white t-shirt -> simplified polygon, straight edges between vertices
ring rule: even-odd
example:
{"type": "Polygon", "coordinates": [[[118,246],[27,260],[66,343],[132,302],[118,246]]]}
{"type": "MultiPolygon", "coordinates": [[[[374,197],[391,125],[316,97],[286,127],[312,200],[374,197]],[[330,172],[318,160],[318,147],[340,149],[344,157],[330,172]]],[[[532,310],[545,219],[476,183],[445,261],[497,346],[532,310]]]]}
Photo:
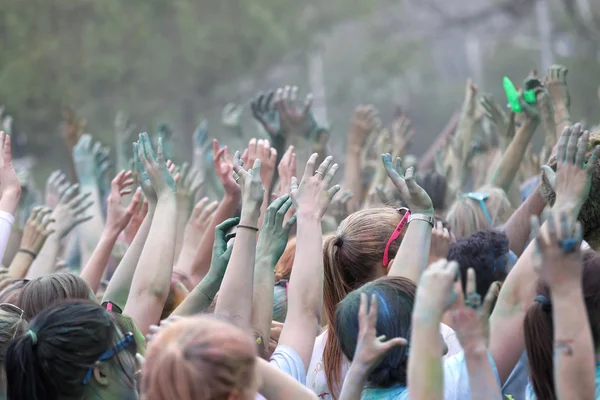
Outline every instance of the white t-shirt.
{"type": "MultiPolygon", "coordinates": [[[[282,345],[278,345],[272,355],[269,361],[271,365],[286,373],[303,385],[305,385],[306,372],[302,361],[300,357],[294,349],[288,346],[282,345]]],[[[255,400],[266,400],[260,393],[255,396],[255,400]]]]}
{"type": "MultiPolygon", "coordinates": [[[[327,329],[323,333],[316,338],[312,356],[306,378],[306,386],[318,395],[319,399],[332,400],[333,398],[330,394],[330,390],[327,384],[324,368],[323,356],[325,345],[327,338],[327,329]]],[[[462,348],[457,338],[455,333],[451,328],[444,324],[440,324],[440,332],[446,343],[448,348],[448,353],[442,358],[445,360],[461,352],[462,348]]],[[[342,385],[351,363],[342,355],[342,385]]]]}

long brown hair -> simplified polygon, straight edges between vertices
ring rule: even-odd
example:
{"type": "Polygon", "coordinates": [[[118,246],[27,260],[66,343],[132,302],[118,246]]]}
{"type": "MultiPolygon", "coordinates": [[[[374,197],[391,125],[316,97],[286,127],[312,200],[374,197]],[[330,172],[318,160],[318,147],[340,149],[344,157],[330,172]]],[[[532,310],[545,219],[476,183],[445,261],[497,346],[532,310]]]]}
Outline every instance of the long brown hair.
{"type": "Polygon", "coordinates": [[[237,327],[226,322],[207,316],[197,316],[182,319],[161,331],[151,342],[146,355],[142,381],[142,397],[146,400],[169,400],[174,398],[182,400],[209,400],[226,399],[232,393],[244,394],[253,384],[255,378],[256,348],[251,336],[237,327]]]}
{"type": "Polygon", "coordinates": [[[91,289],[83,279],[71,273],[62,272],[43,276],[32,280],[26,283],[21,292],[17,305],[23,309],[27,318],[32,319],[40,312],[57,301],[63,301],[69,299],[91,299],[91,289]]]}
{"type": "MultiPolygon", "coordinates": [[[[324,310],[327,318],[328,326],[327,337],[323,357],[324,366],[328,388],[333,398],[337,399],[341,388],[341,368],[343,355],[338,340],[335,328],[335,312],[337,304],[350,292],[375,279],[382,275],[383,267],[382,261],[386,244],[401,218],[400,212],[390,207],[363,209],[347,217],[340,225],[335,235],[324,238],[324,310]]],[[[389,258],[393,259],[396,255],[401,242],[400,237],[391,244],[389,251],[389,258]]],[[[387,267],[392,264],[391,260],[387,267]]]]}
{"type": "MultiPolygon", "coordinates": [[[[536,301],[529,307],[524,320],[524,336],[529,365],[529,377],[537,399],[556,400],[553,370],[553,328],[552,311],[550,299],[550,288],[545,284],[541,282],[538,286],[536,301]]],[[[600,255],[592,251],[585,253],[584,257],[582,285],[584,300],[595,346],[598,345],[600,322],[600,292],[598,288],[600,284],[600,255]]]]}

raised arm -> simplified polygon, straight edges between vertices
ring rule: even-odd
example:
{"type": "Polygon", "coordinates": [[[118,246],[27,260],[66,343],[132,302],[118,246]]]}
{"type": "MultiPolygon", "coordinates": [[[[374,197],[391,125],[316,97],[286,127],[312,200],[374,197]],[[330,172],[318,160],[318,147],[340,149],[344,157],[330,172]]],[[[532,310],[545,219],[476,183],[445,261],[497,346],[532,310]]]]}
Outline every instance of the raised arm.
{"type": "MultiPolygon", "coordinates": [[[[232,176],[233,170],[233,164],[227,145],[220,150],[218,141],[214,138],[213,143],[213,161],[216,173],[225,190],[225,195],[219,204],[214,217],[206,227],[206,232],[213,232],[217,225],[229,218],[233,217],[238,206],[241,195],[240,188],[232,176]]],[[[208,271],[210,267],[211,257],[214,238],[212,234],[203,236],[191,265],[177,265],[176,269],[181,271],[187,274],[195,285],[201,281],[208,271]]]]}
{"type": "Polygon", "coordinates": [[[215,231],[215,236],[212,254],[212,259],[209,271],[202,281],[192,290],[181,304],[173,311],[172,315],[179,316],[186,316],[200,313],[209,307],[213,301],[220,287],[232,253],[233,245],[227,243],[226,237],[228,231],[239,223],[239,218],[231,218],[218,225],[215,231]]]}
{"type": "MultiPolygon", "coordinates": [[[[410,210],[411,216],[405,223],[409,224],[396,256],[387,275],[405,277],[417,283],[420,276],[427,266],[431,240],[434,210],[430,197],[415,181],[414,168],[409,168],[405,173],[401,159],[397,157],[395,168],[392,162],[391,154],[383,154],[382,161],[391,180],[410,210]]],[[[397,229],[401,231],[403,227],[399,225],[397,229]]]]}
{"type": "Polygon", "coordinates": [[[69,235],[78,225],[90,220],[92,216],[86,215],[86,211],[93,205],[89,198],[89,193],[78,193],[79,185],[76,184],[72,185],[65,183],[60,189],[58,196],[58,203],[49,217],[52,221],[49,227],[55,231],[48,236],[38,255],[30,267],[26,277],[29,279],[44,276],[53,272],[56,267],[56,260],[61,248],[61,241],[69,235]]]}
{"type": "Polygon", "coordinates": [[[316,394],[305,386],[299,383],[290,376],[267,362],[261,358],[257,358],[257,366],[258,372],[261,377],[261,384],[259,391],[266,399],[273,400],[286,400],[290,399],[301,400],[317,400],[316,394]]]}
{"type": "Polygon", "coordinates": [[[18,207],[21,193],[21,186],[17,177],[12,161],[11,137],[0,130],[0,261],[3,257],[7,247],[11,232],[15,214],[18,207]]]}
{"type": "Polygon", "coordinates": [[[557,399],[593,399],[596,389],[596,361],[594,344],[582,287],[583,266],[581,253],[582,231],[581,225],[569,211],[553,212],[547,220],[546,236],[539,231],[539,219],[532,217],[532,226],[536,244],[535,249],[534,265],[541,278],[550,288],[554,333],[554,381],[557,399]],[[572,243],[572,248],[567,248],[566,243],[572,243]]]}
{"type": "Polygon", "coordinates": [[[72,151],[79,184],[83,192],[90,194],[89,199],[92,204],[90,212],[91,218],[90,222],[84,225],[78,230],[82,261],[80,265],[86,265],[91,256],[94,249],[99,240],[104,228],[104,221],[101,203],[100,191],[96,179],[96,164],[91,134],[83,134],[72,151]]]}
{"type": "Polygon", "coordinates": [[[263,340],[263,345],[268,346],[268,340],[272,319],[273,308],[274,268],[286,247],[290,231],[296,220],[295,216],[284,223],[285,215],[292,204],[292,200],[289,195],[285,195],[275,200],[266,210],[266,214],[258,236],[256,262],[254,273],[254,280],[252,312],[252,327],[263,340]]]}
{"type": "Polygon", "coordinates": [[[517,131],[514,137],[511,141],[503,155],[500,163],[496,169],[491,175],[490,184],[503,189],[507,194],[510,189],[519,169],[527,148],[536,130],[539,123],[540,114],[536,105],[527,104],[525,101],[521,101],[526,117],[525,121],[517,131]]]}
{"type": "Polygon", "coordinates": [[[381,123],[377,115],[377,110],[372,106],[359,106],[354,112],[348,137],[346,153],[346,159],[344,177],[344,187],[355,195],[349,200],[348,207],[351,209],[356,209],[362,204],[363,194],[361,166],[361,152],[367,138],[381,123]]]}
{"type": "Polygon", "coordinates": [[[454,286],[459,292],[457,301],[450,311],[450,315],[454,329],[463,349],[468,374],[472,400],[501,400],[502,396],[494,372],[490,363],[487,349],[489,338],[489,318],[493,304],[497,297],[500,287],[499,283],[493,283],[490,287],[482,305],[480,297],[476,290],[476,275],[474,269],[469,269],[467,273],[466,290],[466,297],[463,296],[461,284],[454,286]]]}
{"type": "MultiPolygon", "coordinates": [[[[523,321],[527,308],[534,301],[537,284],[537,275],[533,267],[532,255],[534,247],[530,244],[510,272],[503,285],[495,307],[490,320],[490,351],[496,364],[502,385],[513,369],[522,353],[524,346],[523,321]]],[[[586,153],[589,142],[589,133],[582,133],[579,124],[564,130],[559,140],[557,148],[557,173],[548,168],[544,167],[544,174],[556,194],[553,211],[568,210],[574,217],[578,216],[582,206],[588,197],[591,183],[591,174],[597,163],[600,155],[600,146],[596,147],[587,164],[575,163],[575,159],[583,159],[586,153]]]]}
{"type": "Polygon", "coordinates": [[[163,155],[162,140],[159,138],[157,155],[155,154],[147,134],[143,132],[137,145],[138,155],[157,195],[157,207],[146,243],[141,253],[125,308],[124,313],[130,316],[143,334],[147,333],[150,325],[158,322],[169,292],[173,265],[176,235],[176,201],[175,197],[176,185],[175,180],[166,166],[166,162],[163,155]]]}
{"type": "Polygon", "coordinates": [[[242,326],[250,325],[252,310],[252,296],[257,234],[259,230],[257,226],[260,212],[260,208],[263,201],[264,191],[260,176],[261,163],[259,159],[255,160],[251,171],[247,171],[240,166],[240,153],[236,152],[234,159],[234,169],[242,189],[242,207],[240,221],[236,233],[236,239],[234,244],[230,261],[222,283],[214,314],[219,314],[238,319],[242,326]]]}
{"type": "Polygon", "coordinates": [[[186,226],[189,219],[196,194],[202,184],[201,178],[197,169],[187,163],[183,163],[180,169],[180,178],[177,184],[177,192],[176,196],[177,200],[177,236],[175,254],[178,257],[182,248],[184,239],[186,226]]]}
{"type": "Polygon", "coordinates": [[[107,264],[114,246],[120,233],[126,228],[141,200],[141,189],[137,189],[127,209],[121,203],[122,197],[132,192],[129,188],[134,182],[131,171],[127,172],[123,170],[117,174],[111,183],[111,191],[107,201],[107,217],[105,227],[102,233],[99,241],[90,259],[82,271],[80,275],[88,284],[95,293],[99,286],[107,264]]]}
{"type": "Polygon", "coordinates": [[[315,172],[314,170],[317,154],[312,154],[307,163],[300,185],[295,177],[292,181],[292,199],[297,212],[297,222],[296,251],[288,291],[288,310],[286,320],[279,341],[279,345],[285,345],[293,348],[302,360],[305,370],[309,366],[315,339],[318,333],[322,307],[324,273],[323,268],[322,235],[320,222],[332,198],[340,190],[338,185],[329,188],[338,168],[337,164],[331,165],[332,157],[328,156],[315,172]]]}
{"type": "Polygon", "coordinates": [[[567,68],[561,65],[552,65],[548,70],[544,83],[548,90],[551,96],[554,110],[554,119],[556,130],[556,139],[558,139],[565,128],[571,125],[570,104],[570,97],[566,80],[568,72],[567,68]]]}
{"type": "Polygon", "coordinates": [[[35,207],[25,226],[19,249],[9,267],[9,275],[16,279],[21,279],[25,277],[31,265],[40,252],[48,236],[54,232],[48,225],[53,221],[48,215],[53,211],[46,207],[35,207]]]}
{"type": "Polygon", "coordinates": [[[439,330],[443,313],[457,300],[457,294],[454,288],[455,279],[459,276],[459,267],[456,262],[443,259],[430,266],[421,278],[417,290],[412,320],[410,357],[408,363],[408,383],[410,399],[427,400],[443,400],[444,388],[444,376],[441,357],[443,353],[442,343],[439,330]]]}

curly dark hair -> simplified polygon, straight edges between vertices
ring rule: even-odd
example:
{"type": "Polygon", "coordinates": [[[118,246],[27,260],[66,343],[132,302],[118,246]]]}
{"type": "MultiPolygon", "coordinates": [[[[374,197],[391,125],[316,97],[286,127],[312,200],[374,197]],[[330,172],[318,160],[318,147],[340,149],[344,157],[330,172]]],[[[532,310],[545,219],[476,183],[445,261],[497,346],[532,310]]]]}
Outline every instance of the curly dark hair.
{"type": "Polygon", "coordinates": [[[496,281],[504,281],[508,273],[507,266],[507,254],[509,251],[509,242],[508,238],[504,232],[497,230],[486,230],[477,232],[470,236],[458,239],[456,243],[452,244],[449,249],[448,260],[453,260],[459,263],[463,290],[465,290],[467,270],[472,267],[476,273],[477,293],[484,297],[492,283],[496,281]]]}

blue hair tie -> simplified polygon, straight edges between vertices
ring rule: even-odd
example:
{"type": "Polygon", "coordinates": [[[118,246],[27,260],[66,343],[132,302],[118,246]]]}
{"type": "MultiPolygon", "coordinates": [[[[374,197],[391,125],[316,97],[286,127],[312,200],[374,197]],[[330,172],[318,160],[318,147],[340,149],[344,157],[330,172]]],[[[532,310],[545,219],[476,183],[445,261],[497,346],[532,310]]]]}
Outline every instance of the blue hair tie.
{"type": "Polygon", "coordinates": [[[33,345],[36,345],[37,343],[37,334],[31,329],[27,331],[26,334],[31,337],[31,338],[33,345]]]}
{"type": "Polygon", "coordinates": [[[564,252],[567,253],[572,253],[576,251],[578,242],[575,238],[569,238],[564,240],[559,241],[559,244],[564,252]]]}

